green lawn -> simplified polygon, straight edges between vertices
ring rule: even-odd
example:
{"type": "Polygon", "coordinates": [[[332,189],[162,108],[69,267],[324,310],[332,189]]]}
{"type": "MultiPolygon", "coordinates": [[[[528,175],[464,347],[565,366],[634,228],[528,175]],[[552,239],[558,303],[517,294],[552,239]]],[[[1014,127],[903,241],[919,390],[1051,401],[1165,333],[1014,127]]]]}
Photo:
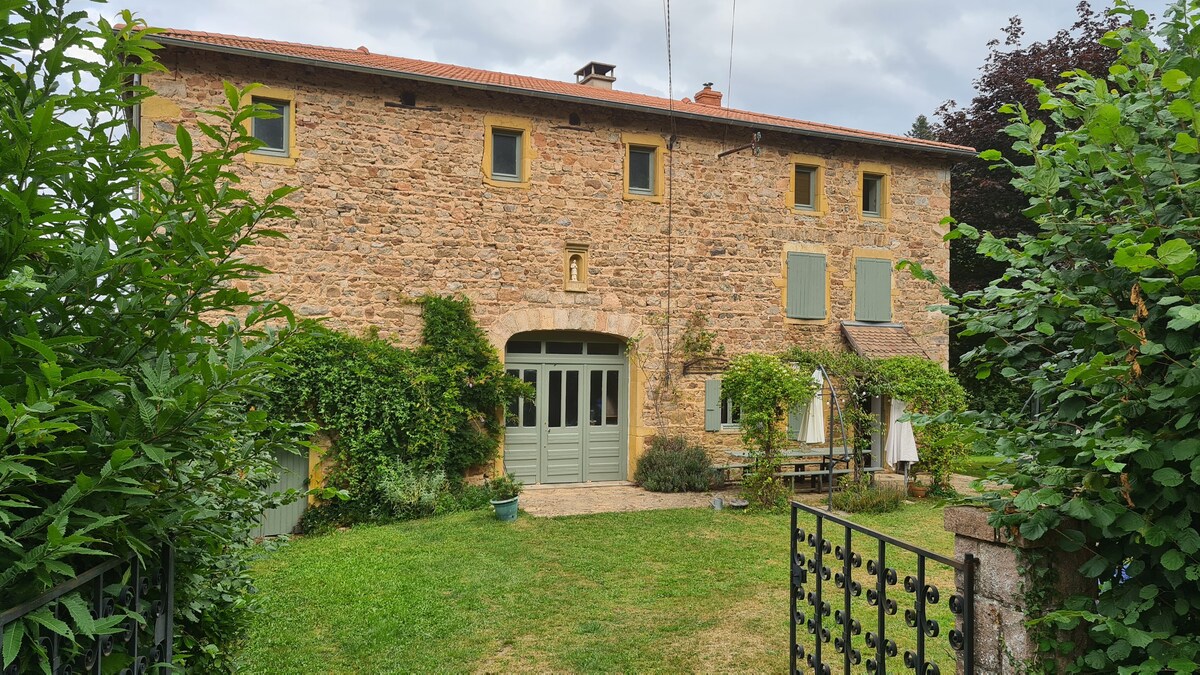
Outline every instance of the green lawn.
{"type": "MultiPolygon", "coordinates": [[[[697,509],[539,519],[524,515],[514,524],[499,523],[486,512],[473,512],[380,527],[362,527],[324,537],[302,538],[264,559],[256,569],[267,610],[254,627],[242,667],[249,673],[455,672],[554,671],[781,671],[787,668],[787,515],[755,515],[697,509]]],[[[941,511],[920,503],[891,514],[859,517],[862,523],[949,554],[953,537],[941,528],[941,511]]],[[[931,566],[928,576],[943,592],[936,614],[944,635],[952,625],[945,603],[953,587],[951,572],[931,566]]],[[[905,601],[888,625],[902,652],[911,641],[901,634],[905,601]]],[[[870,582],[864,566],[854,574],[865,589],[870,582]]],[[[952,659],[938,658],[942,672],[954,672],[952,659]]],[[[912,559],[899,559],[901,584],[912,559]]],[[[867,618],[864,597],[854,615],[867,618]]],[[[826,535],[840,543],[840,528],[826,535]]]]}
{"type": "MultiPolygon", "coordinates": [[[[959,460],[955,465],[953,472],[978,478],[986,478],[989,472],[997,468],[1003,461],[1001,457],[990,455],[971,455],[959,460]]],[[[1010,473],[1006,470],[1001,473],[1010,473]]]]}

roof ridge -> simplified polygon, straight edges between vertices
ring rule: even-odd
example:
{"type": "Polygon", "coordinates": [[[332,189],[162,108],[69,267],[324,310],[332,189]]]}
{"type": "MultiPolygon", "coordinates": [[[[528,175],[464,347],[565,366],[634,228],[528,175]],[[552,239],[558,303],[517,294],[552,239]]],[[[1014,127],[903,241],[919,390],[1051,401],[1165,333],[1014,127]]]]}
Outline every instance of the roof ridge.
{"type": "Polygon", "coordinates": [[[828,134],[850,141],[882,141],[916,150],[940,150],[960,154],[974,153],[973,148],[937,141],[930,141],[884,132],[869,131],[833,124],[796,119],[781,115],[689,102],[634,91],[601,89],[577,83],[413,58],[366,52],[354,49],[193,30],[159,27],[151,38],[162,37],[203,45],[228,47],[264,54],[283,56],[302,56],[336,65],[363,66],[391,71],[401,75],[433,77],[460,82],[502,86],[534,94],[564,94],[592,100],[598,103],[631,104],[707,118],[712,122],[771,123],[796,130],[828,134]]]}

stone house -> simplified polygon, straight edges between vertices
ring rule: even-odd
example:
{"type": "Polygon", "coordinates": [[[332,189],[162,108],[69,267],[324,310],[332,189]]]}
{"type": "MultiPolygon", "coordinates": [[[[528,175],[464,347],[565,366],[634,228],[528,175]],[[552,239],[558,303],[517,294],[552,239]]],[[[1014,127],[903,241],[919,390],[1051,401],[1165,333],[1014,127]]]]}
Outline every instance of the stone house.
{"type": "Polygon", "coordinates": [[[252,256],[275,273],[261,281],[268,295],[284,299],[302,316],[327,318],[334,327],[355,331],[372,326],[403,344],[418,339],[420,310],[404,300],[426,293],[462,294],[473,300],[477,318],[514,374],[537,385],[537,398],[512,405],[504,451],[496,465],[533,484],[625,480],[632,475],[646,438],[662,430],[683,434],[714,449],[736,445],[736,411],[720,399],[720,360],[679,353],[678,345],[691,317],[702,312],[727,357],[751,351],[776,352],[790,346],[859,350],[869,354],[913,353],[947,361],[947,321],[927,308],[941,299],[936,288],[893,269],[898,260],[913,260],[946,279],[949,253],[940,221],[949,214],[950,166],[973,152],[968,148],[730,109],[707,84],[690,99],[672,100],[620,90],[613,65],[591,62],[562,82],[374,54],[366,48],[340,49],[171,29],[157,37],[166,71],[145,78],[158,95],[142,105],[138,119],[146,143],[170,142],[176,124],[194,124],[197,111],[224,103],[222,82],[263,84],[253,98],[277,107],[279,119],[255,122],[253,133],[266,143],[240,169],[250,189],[266,191],[288,183],[302,188],[290,200],[300,219],[283,227],[290,238],[258,246],[252,256]]]}

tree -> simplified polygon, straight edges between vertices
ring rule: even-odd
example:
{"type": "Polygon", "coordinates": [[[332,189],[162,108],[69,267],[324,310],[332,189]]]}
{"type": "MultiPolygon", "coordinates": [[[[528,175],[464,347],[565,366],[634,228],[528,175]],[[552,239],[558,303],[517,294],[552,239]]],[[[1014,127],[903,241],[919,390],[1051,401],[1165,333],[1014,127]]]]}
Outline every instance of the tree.
{"type": "MultiPolygon", "coordinates": [[[[1119,20],[1116,15],[1098,15],[1085,0],[1077,5],[1078,20],[1068,29],[1061,30],[1045,41],[1021,46],[1024,30],[1019,16],[1011,17],[1004,31],[1004,41],[992,40],[979,77],[974,83],[977,93],[967,108],[959,108],[954,101],[947,101],[936,110],[936,140],[985,150],[999,147],[1009,160],[1022,161],[1019,155],[1007,149],[1010,143],[1004,131],[1008,124],[1007,116],[999,111],[1004,104],[1020,104],[1042,123],[1051,124],[1050,111],[1040,110],[1036,88],[1027,81],[1033,78],[1052,87],[1062,81],[1062,74],[1077,68],[1092,73],[1105,73],[1116,57],[1112,50],[1102,47],[1098,41],[1105,33],[1117,27],[1119,20]]],[[[953,168],[951,179],[951,217],[1001,237],[1036,231],[1036,226],[1023,212],[1028,205],[1027,197],[1011,185],[1007,177],[990,170],[987,162],[976,159],[962,162],[953,168]]],[[[950,283],[959,292],[980,289],[1004,270],[961,242],[952,242],[950,283]]]]}
{"type": "Polygon", "coordinates": [[[926,115],[920,113],[914,121],[910,129],[905,135],[911,138],[926,140],[936,140],[936,134],[926,115]]]}
{"type": "MultiPolygon", "coordinates": [[[[311,428],[268,419],[257,401],[277,367],[271,324],[285,328],[293,321],[287,309],[242,289],[267,271],[244,261],[242,250],[265,237],[279,236],[265,225],[274,219],[291,217],[285,187],[259,199],[239,187],[231,165],[259,143],[245,132],[249,118],[266,113],[249,106],[247,93],[227,85],[228,107],[207,111],[198,118],[199,140],[181,127],[172,146],[142,147],[136,130],[127,127],[127,111],[152,93],[137,84],[138,76],[162,67],[153,61],[151,32],[125,12],[125,26],[84,25],[84,12],[67,12],[65,0],[0,1],[0,337],[0,597],[5,607],[29,598],[112,555],[155,555],[157,543],[171,541],[177,552],[177,648],[180,665],[196,673],[232,670],[231,651],[243,636],[253,588],[248,572],[251,529],[265,508],[297,495],[264,495],[275,475],[275,453],[298,450],[311,428]]],[[[4,668],[15,656],[12,646],[54,629],[48,624],[14,622],[5,627],[4,668]]],[[[90,628],[77,620],[69,629],[86,640],[90,628]]],[[[37,668],[22,660],[22,673],[37,668]]]]}
{"type": "Polygon", "coordinates": [[[722,379],[722,394],[739,407],[742,439],[754,458],[754,469],[743,480],[743,493],[750,502],[758,507],[771,509],[786,506],[787,486],[775,475],[781,463],[780,453],[787,443],[786,420],[788,412],[799,408],[811,401],[816,388],[810,376],[785,363],[778,356],[750,353],[733,358],[722,379]]]}
{"type": "MultiPolygon", "coordinates": [[[[1007,106],[1013,158],[996,150],[983,153],[983,160],[1003,166],[1031,205],[1025,212],[1038,229],[1006,240],[984,232],[976,250],[1005,267],[1003,279],[962,295],[945,288],[967,333],[983,340],[966,358],[977,371],[1025,381],[1041,400],[1040,415],[984,414],[973,417],[981,446],[1013,458],[1012,490],[990,495],[993,525],[1035,541],[1053,533],[1060,547],[1092,554],[1078,572],[1097,581],[1098,597],[1069,599],[1066,609],[1037,620],[1060,629],[1084,625],[1089,643],[1076,667],[1097,672],[1193,672],[1200,658],[1200,454],[1200,217],[1200,6],[1181,1],[1171,7],[1157,33],[1149,28],[1149,15],[1119,0],[1114,11],[1130,22],[1099,39],[1116,62],[1102,73],[1069,70],[1062,85],[1035,83],[1037,100],[1048,125],[1023,106],[1007,106]]],[[[950,236],[974,239],[978,231],[962,224],[950,236]]],[[[1051,552],[1031,551],[1030,565],[1051,552]]],[[[1034,595],[1054,589],[1031,588],[1034,595]]]]}

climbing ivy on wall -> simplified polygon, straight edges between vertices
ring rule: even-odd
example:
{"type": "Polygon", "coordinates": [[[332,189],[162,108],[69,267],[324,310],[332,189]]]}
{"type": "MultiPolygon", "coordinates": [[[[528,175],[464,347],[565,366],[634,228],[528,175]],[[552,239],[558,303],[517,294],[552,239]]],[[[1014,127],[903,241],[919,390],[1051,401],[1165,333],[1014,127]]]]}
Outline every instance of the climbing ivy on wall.
{"type": "Polygon", "coordinates": [[[284,347],[283,356],[291,369],[275,380],[268,412],[287,418],[316,422],[332,441],[327,485],[348,490],[350,500],[330,505],[343,513],[343,521],[368,520],[385,515],[377,488],[382,467],[397,459],[422,472],[444,471],[450,477],[461,477],[468,468],[494,460],[504,426],[499,410],[513,396],[524,391],[525,385],[506,374],[497,354],[471,316],[471,304],[467,299],[427,296],[418,300],[423,309],[422,344],[415,348],[400,348],[373,331],[358,337],[311,323],[284,347]]]}

